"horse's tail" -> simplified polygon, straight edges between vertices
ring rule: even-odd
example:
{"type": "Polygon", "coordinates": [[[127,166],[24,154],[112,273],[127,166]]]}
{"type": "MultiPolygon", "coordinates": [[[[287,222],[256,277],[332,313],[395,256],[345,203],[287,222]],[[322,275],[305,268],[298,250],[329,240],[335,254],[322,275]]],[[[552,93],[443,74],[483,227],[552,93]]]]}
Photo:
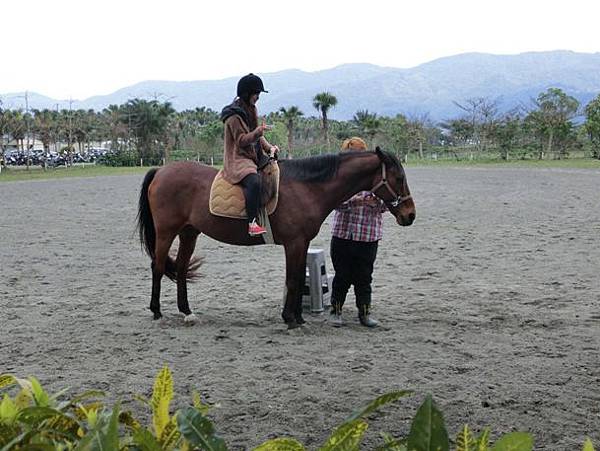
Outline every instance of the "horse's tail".
{"type": "MultiPolygon", "coordinates": [[[[153,167],[146,175],[143,181],[140,193],[137,220],[137,227],[141,246],[154,262],[155,256],[156,233],[153,218],[148,199],[148,189],[155,176],[158,169],[153,167]]],[[[202,265],[202,260],[194,256],[190,261],[186,273],[186,279],[191,282],[198,278],[197,269],[202,265]]],[[[176,281],[177,277],[177,269],[175,261],[172,257],[167,256],[165,263],[165,275],[171,280],[176,281]]]]}
{"type": "Polygon", "coordinates": [[[140,193],[137,220],[137,226],[139,233],[140,242],[142,247],[149,256],[154,260],[156,237],[153,218],[150,208],[148,197],[148,189],[156,174],[157,170],[158,169],[154,168],[148,171],[143,181],[140,193]]]}

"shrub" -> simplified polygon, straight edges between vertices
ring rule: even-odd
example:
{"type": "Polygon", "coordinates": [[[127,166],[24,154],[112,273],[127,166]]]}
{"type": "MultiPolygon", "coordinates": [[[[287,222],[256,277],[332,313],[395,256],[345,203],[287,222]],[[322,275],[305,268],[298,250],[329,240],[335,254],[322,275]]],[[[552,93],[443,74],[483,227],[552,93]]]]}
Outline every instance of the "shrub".
{"type": "MultiPolygon", "coordinates": [[[[65,390],[50,396],[35,378],[21,379],[11,375],[0,375],[0,389],[5,392],[0,405],[0,447],[1,451],[16,450],[142,450],[146,451],[197,450],[227,451],[225,441],[216,433],[214,425],[208,417],[209,406],[202,403],[199,394],[193,393],[193,405],[171,414],[170,405],[174,395],[172,374],[166,365],[156,376],[151,399],[138,398],[151,410],[151,425],[143,426],[130,411],[122,411],[118,402],[110,409],[101,400],[105,394],[99,391],[89,391],[62,401],[65,390]],[[18,388],[14,397],[9,396],[8,391],[18,388]]],[[[384,443],[377,450],[412,451],[447,451],[451,447],[442,414],[433,403],[431,396],[427,396],[413,419],[408,437],[400,439],[382,433],[384,443]]],[[[381,407],[411,393],[407,391],[395,391],[378,397],[346,418],[330,435],[319,451],[358,450],[368,425],[366,418],[381,407]]],[[[505,434],[491,446],[489,429],[484,430],[477,438],[465,424],[455,439],[456,451],[531,451],[534,441],[530,434],[519,432],[505,434]]],[[[259,445],[254,451],[300,451],[306,448],[294,438],[276,438],[259,445]]],[[[589,438],[583,446],[583,451],[595,451],[589,438]]]]}

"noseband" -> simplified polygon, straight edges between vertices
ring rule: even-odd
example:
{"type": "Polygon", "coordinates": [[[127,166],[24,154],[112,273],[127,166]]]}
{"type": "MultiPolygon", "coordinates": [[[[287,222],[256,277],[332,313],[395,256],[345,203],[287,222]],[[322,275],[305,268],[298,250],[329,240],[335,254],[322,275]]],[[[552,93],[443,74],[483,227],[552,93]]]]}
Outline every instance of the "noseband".
{"type": "Polygon", "coordinates": [[[378,194],[375,192],[383,186],[387,187],[388,192],[393,196],[393,201],[388,201],[382,198],[381,198],[385,203],[389,203],[393,207],[397,207],[404,202],[412,198],[412,196],[408,195],[403,197],[399,195],[392,189],[387,180],[386,175],[386,168],[385,163],[382,162],[381,165],[382,174],[381,175],[381,181],[374,186],[370,191],[375,194],[378,194]]]}

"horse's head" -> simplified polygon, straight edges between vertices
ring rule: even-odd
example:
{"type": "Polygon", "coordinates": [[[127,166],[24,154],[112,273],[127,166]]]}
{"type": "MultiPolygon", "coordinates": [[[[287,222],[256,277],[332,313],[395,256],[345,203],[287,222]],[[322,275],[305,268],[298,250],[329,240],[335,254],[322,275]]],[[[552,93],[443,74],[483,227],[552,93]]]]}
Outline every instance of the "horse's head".
{"type": "Polygon", "coordinates": [[[371,191],[381,199],[383,200],[389,210],[396,218],[397,223],[402,226],[409,226],[414,222],[416,215],[415,205],[408,186],[404,169],[396,157],[376,147],[375,153],[379,158],[381,162],[381,170],[374,180],[374,185],[371,191]]]}

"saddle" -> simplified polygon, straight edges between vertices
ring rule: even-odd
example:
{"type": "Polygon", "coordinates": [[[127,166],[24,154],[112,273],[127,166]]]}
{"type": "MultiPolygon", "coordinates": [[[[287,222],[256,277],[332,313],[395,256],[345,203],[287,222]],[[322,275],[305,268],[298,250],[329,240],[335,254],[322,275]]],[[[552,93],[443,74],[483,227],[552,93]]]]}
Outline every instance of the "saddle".
{"type": "MultiPolygon", "coordinates": [[[[222,169],[217,174],[211,186],[209,201],[209,209],[211,214],[219,216],[237,219],[247,219],[247,213],[245,207],[245,199],[243,191],[240,185],[232,185],[223,178],[222,169]]],[[[279,167],[276,160],[271,160],[263,166],[259,168],[258,172],[261,180],[261,208],[266,210],[267,215],[271,215],[275,211],[278,201],[279,179],[279,167]]]]}

